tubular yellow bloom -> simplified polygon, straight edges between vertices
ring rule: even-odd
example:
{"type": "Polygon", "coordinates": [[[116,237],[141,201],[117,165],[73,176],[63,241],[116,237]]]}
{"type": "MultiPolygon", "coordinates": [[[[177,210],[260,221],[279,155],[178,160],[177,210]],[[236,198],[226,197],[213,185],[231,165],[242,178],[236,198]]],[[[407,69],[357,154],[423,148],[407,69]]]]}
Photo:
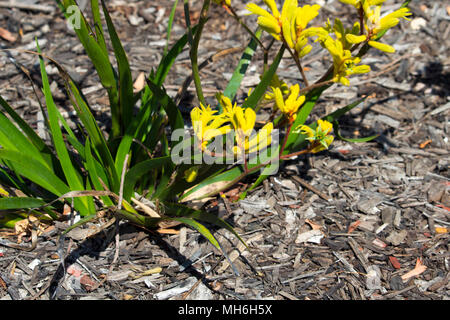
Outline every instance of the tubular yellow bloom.
{"type": "Polygon", "coordinates": [[[275,88],[279,88],[280,89],[283,96],[289,93],[289,89],[288,85],[275,74],[272,79],[269,87],[269,91],[265,93],[264,98],[264,100],[270,101],[275,99],[275,95],[274,94],[275,88]]]}
{"type": "Polygon", "coordinates": [[[184,172],[184,176],[185,180],[189,183],[195,181],[196,177],[197,179],[199,168],[201,167],[197,166],[194,166],[188,169],[184,172]]]}
{"type": "MultiPolygon", "coordinates": [[[[234,127],[236,134],[236,141],[238,146],[237,149],[243,150],[247,150],[248,143],[249,141],[249,137],[252,133],[254,129],[256,118],[256,114],[254,110],[250,108],[246,108],[245,110],[240,107],[236,107],[233,113],[233,117],[230,120],[234,127]]],[[[234,147],[234,153],[239,153],[234,147]]]]}
{"type": "Polygon", "coordinates": [[[295,13],[296,19],[297,33],[298,31],[299,30],[304,30],[309,22],[313,20],[319,13],[320,5],[316,4],[314,5],[306,5],[302,7],[297,8],[296,12],[295,13]]]}
{"type": "Polygon", "coordinates": [[[215,3],[219,5],[226,6],[230,7],[231,5],[231,0],[213,0],[215,3]]]}
{"type": "Polygon", "coordinates": [[[281,14],[278,10],[274,0],[263,0],[269,8],[272,14],[253,3],[248,4],[247,8],[251,13],[259,16],[257,21],[259,26],[278,40],[283,39],[287,46],[296,50],[300,57],[302,57],[311,51],[311,46],[304,47],[307,45],[307,38],[310,36],[315,35],[315,30],[309,31],[306,27],[310,21],[314,19],[318,15],[319,5],[306,5],[302,7],[298,7],[298,0],[285,0],[282,7],[281,14]]]}
{"type": "Polygon", "coordinates": [[[357,10],[358,9],[362,6],[361,5],[367,4],[368,5],[378,5],[382,4],[385,0],[338,0],[341,1],[343,3],[349,4],[354,6],[357,10]]]}
{"type": "Polygon", "coordinates": [[[361,73],[365,73],[370,71],[370,67],[367,65],[363,65],[357,66],[361,60],[359,57],[351,57],[351,50],[345,50],[343,46],[342,42],[337,39],[335,40],[329,36],[323,42],[324,47],[329,51],[333,58],[334,71],[334,75],[333,82],[339,82],[344,85],[348,86],[350,83],[347,77],[353,74],[361,73]]]}
{"type": "Polygon", "coordinates": [[[381,43],[374,41],[378,38],[378,34],[382,33],[395,26],[398,24],[401,18],[408,20],[410,20],[406,17],[412,14],[409,12],[409,8],[402,8],[395,11],[383,17],[380,16],[381,9],[381,5],[377,5],[372,1],[369,3],[363,3],[363,9],[365,14],[366,22],[366,28],[369,36],[368,43],[371,46],[379,50],[390,53],[395,52],[394,48],[386,44],[381,43]],[[374,9],[371,6],[376,5],[374,9]]]}
{"type": "Polygon", "coordinates": [[[271,9],[272,14],[253,3],[248,4],[246,7],[251,13],[259,16],[257,21],[259,26],[264,30],[273,36],[275,39],[280,40],[281,27],[282,23],[281,20],[281,16],[277,8],[276,4],[274,0],[264,0],[265,4],[271,9]]]}
{"type": "Polygon", "coordinates": [[[201,144],[200,146],[203,151],[210,140],[217,136],[222,135],[228,132],[232,128],[228,125],[222,126],[227,120],[223,115],[214,115],[218,111],[212,110],[209,106],[205,108],[201,103],[199,107],[195,107],[191,112],[191,119],[193,127],[194,132],[197,138],[201,144]]]}
{"type": "Polygon", "coordinates": [[[350,43],[355,44],[357,44],[367,40],[367,36],[366,35],[362,35],[358,36],[353,34],[346,34],[345,36],[347,41],[350,43]]]}
{"type": "Polygon", "coordinates": [[[245,110],[240,107],[236,107],[233,116],[232,123],[235,124],[235,130],[237,131],[237,135],[242,138],[244,137],[248,137],[251,133],[254,128],[256,119],[256,114],[254,110],[250,108],[246,108],[245,110]]]}
{"type": "Polygon", "coordinates": [[[276,105],[280,110],[288,119],[290,123],[294,122],[296,118],[299,107],[303,104],[305,100],[305,96],[298,96],[299,94],[300,88],[298,84],[290,87],[290,93],[287,99],[285,101],[281,91],[279,88],[275,88],[274,92],[276,105]]]}
{"type": "Polygon", "coordinates": [[[317,122],[317,126],[316,131],[310,127],[306,125],[300,126],[300,133],[307,135],[306,139],[312,142],[319,142],[315,147],[311,149],[310,153],[316,153],[323,150],[328,149],[328,148],[334,140],[333,136],[329,135],[332,129],[332,124],[325,120],[319,119],[317,122]]]}
{"type": "Polygon", "coordinates": [[[368,41],[368,44],[373,47],[381,51],[389,53],[393,53],[395,52],[395,48],[387,44],[382,43],[374,41],[368,41]]]}
{"type": "Polygon", "coordinates": [[[271,134],[273,130],[273,123],[269,122],[264,127],[259,130],[257,134],[252,136],[245,141],[241,147],[234,147],[233,150],[234,154],[241,155],[243,150],[246,153],[253,153],[264,149],[271,144],[271,134]]]}

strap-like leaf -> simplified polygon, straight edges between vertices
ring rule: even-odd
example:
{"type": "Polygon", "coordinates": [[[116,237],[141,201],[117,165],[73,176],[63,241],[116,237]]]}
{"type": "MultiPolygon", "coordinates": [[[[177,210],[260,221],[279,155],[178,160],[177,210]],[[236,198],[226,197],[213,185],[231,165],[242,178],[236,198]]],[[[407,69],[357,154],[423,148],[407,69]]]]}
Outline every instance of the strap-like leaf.
{"type": "Polygon", "coordinates": [[[48,168],[32,157],[23,152],[19,152],[11,150],[6,150],[0,149],[0,160],[9,161],[11,162],[13,170],[22,176],[32,181],[52,193],[58,196],[63,194],[69,191],[69,187],[58,177],[50,170],[48,168]]]}
{"type": "MultiPolygon", "coordinates": [[[[256,40],[252,37],[247,47],[244,51],[234,72],[223,94],[231,100],[233,100],[235,97],[250,63],[253,56],[256,50],[258,44],[256,40]]],[[[260,38],[262,33],[262,29],[258,29],[255,34],[258,39],[260,38]]],[[[222,107],[219,103],[219,112],[221,112],[222,107]]]]}
{"type": "MultiPolygon", "coordinates": [[[[69,185],[72,190],[84,190],[84,186],[79,173],[75,168],[70,157],[63,138],[58,115],[59,111],[56,106],[53,100],[43,58],[39,56],[44,95],[48,112],[49,122],[51,134],[55,149],[61,163],[62,169],[69,185]]],[[[75,207],[79,210],[81,215],[87,214],[88,210],[88,198],[82,198],[80,199],[75,199],[75,207]]],[[[40,54],[40,49],[38,43],[37,44],[38,51],[40,54]]]]}
{"type": "Polygon", "coordinates": [[[118,84],[119,92],[119,115],[121,130],[121,134],[126,130],[131,122],[133,115],[134,100],[133,97],[133,85],[131,72],[128,59],[116,31],[109,14],[104,0],[101,0],[103,10],[114,52],[117,61],[119,74],[119,80],[118,84]]]}
{"type": "Polygon", "coordinates": [[[282,46],[279,51],[272,64],[269,68],[264,74],[260,82],[257,86],[252,92],[251,94],[244,103],[242,107],[244,108],[249,107],[254,109],[257,108],[258,103],[265,93],[267,88],[271,81],[278,67],[283,55],[285,48],[286,47],[282,46]]]}

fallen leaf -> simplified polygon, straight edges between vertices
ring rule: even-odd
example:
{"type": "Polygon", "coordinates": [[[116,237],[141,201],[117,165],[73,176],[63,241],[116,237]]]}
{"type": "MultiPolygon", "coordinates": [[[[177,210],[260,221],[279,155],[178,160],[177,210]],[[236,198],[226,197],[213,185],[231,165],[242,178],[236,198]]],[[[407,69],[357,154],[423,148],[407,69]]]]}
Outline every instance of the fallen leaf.
{"type": "Polygon", "coordinates": [[[348,150],[342,149],[338,149],[337,151],[344,155],[348,154],[350,151],[348,150]]]}
{"type": "Polygon", "coordinates": [[[396,257],[390,256],[389,255],[389,260],[394,268],[396,269],[400,269],[401,267],[401,265],[396,257]]]}
{"type": "Polygon", "coordinates": [[[306,219],[305,222],[309,224],[313,230],[320,230],[322,227],[320,225],[315,223],[308,219],[306,219]]]}
{"type": "Polygon", "coordinates": [[[422,264],[422,262],[420,258],[417,258],[416,264],[414,269],[401,276],[402,279],[405,283],[409,278],[419,275],[424,272],[427,268],[426,266],[422,264]]]}
{"type": "Polygon", "coordinates": [[[432,140],[430,139],[428,140],[427,140],[422,143],[420,143],[419,147],[422,149],[426,147],[426,146],[432,142],[432,140]]]}
{"type": "Polygon", "coordinates": [[[381,240],[377,238],[373,240],[372,243],[373,244],[378,247],[383,248],[384,248],[388,245],[386,243],[381,240]]]}
{"type": "Polygon", "coordinates": [[[77,278],[81,276],[82,272],[82,270],[76,266],[72,265],[70,265],[67,269],[67,273],[72,275],[77,278]]]}
{"type": "Polygon", "coordinates": [[[362,221],[358,220],[356,221],[351,224],[350,225],[348,228],[347,233],[351,233],[362,223],[360,222],[362,221]]]}
{"type": "Polygon", "coordinates": [[[445,227],[435,227],[435,229],[436,233],[441,234],[447,233],[448,231],[449,230],[445,227]]]}
{"type": "Polygon", "coordinates": [[[121,299],[125,300],[129,300],[133,299],[133,296],[128,294],[123,294],[123,298],[121,299]]]}
{"type": "Polygon", "coordinates": [[[17,40],[17,36],[14,36],[11,32],[6,29],[0,27],[0,37],[6,40],[7,41],[11,42],[15,42],[17,40]]]}
{"type": "Polygon", "coordinates": [[[97,284],[97,282],[93,280],[87,275],[82,275],[80,279],[80,284],[82,284],[88,292],[92,290],[97,284]]]}

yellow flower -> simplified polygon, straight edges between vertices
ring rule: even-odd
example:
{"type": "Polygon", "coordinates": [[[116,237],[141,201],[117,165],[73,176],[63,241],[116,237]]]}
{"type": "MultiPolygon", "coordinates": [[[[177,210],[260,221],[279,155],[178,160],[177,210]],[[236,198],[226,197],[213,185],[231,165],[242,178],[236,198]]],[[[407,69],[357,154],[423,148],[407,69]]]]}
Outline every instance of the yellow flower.
{"type": "Polygon", "coordinates": [[[294,122],[296,118],[299,107],[303,104],[305,100],[305,96],[302,95],[299,97],[300,88],[298,84],[290,87],[290,93],[287,99],[285,101],[282,93],[279,88],[275,88],[274,92],[276,105],[280,110],[288,119],[290,123],[294,122]]]}
{"type": "Polygon", "coordinates": [[[397,25],[401,18],[408,20],[407,16],[411,15],[411,12],[409,12],[409,8],[402,8],[395,11],[381,18],[380,15],[381,10],[381,6],[379,5],[373,9],[369,6],[363,6],[366,18],[366,29],[368,30],[369,38],[368,44],[373,47],[382,51],[390,53],[395,52],[395,50],[392,46],[375,41],[380,33],[384,33],[389,29],[397,25]]]}
{"type": "Polygon", "coordinates": [[[348,86],[350,83],[347,77],[354,74],[366,73],[370,71],[370,66],[364,65],[357,66],[362,60],[358,57],[351,57],[351,50],[345,50],[343,46],[342,42],[337,39],[336,40],[328,36],[324,42],[323,40],[323,46],[329,51],[333,58],[334,74],[333,81],[342,83],[344,85],[348,86]]]}
{"type": "Polygon", "coordinates": [[[312,142],[316,145],[309,151],[312,153],[316,153],[323,150],[328,149],[328,148],[334,140],[333,136],[329,135],[332,129],[332,124],[325,120],[319,119],[317,122],[317,126],[316,131],[310,127],[306,125],[300,126],[300,133],[307,135],[306,139],[312,142]]]}
{"type": "Polygon", "coordinates": [[[361,8],[361,5],[367,4],[370,5],[377,5],[381,4],[386,0],[338,0],[344,3],[352,5],[357,9],[361,8]]]}
{"type": "Polygon", "coordinates": [[[307,44],[307,37],[314,35],[315,29],[310,30],[306,29],[307,24],[318,15],[319,5],[306,5],[302,7],[298,7],[298,0],[285,0],[282,7],[281,14],[278,10],[274,0],[263,0],[270,9],[272,14],[253,3],[247,4],[247,9],[253,14],[258,15],[258,25],[264,30],[273,36],[277,40],[283,40],[290,48],[295,49],[300,58],[304,56],[311,51],[312,47],[307,44]]]}
{"type": "Polygon", "coordinates": [[[225,134],[232,128],[228,125],[222,126],[227,120],[226,116],[220,115],[214,115],[218,111],[212,110],[209,106],[205,108],[201,103],[199,107],[195,107],[191,112],[191,119],[195,135],[200,142],[200,146],[203,151],[210,140],[217,136],[225,134]]]}
{"type": "Polygon", "coordinates": [[[194,166],[188,169],[184,172],[184,176],[185,180],[189,183],[194,182],[198,175],[198,173],[200,166],[194,166]]]}
{"type": "Polygon", "coordinates": [[[289,93],[289,89],[288,85],[275,74],[272,79],[269,88],[270,91],[266,92],[265,97],[264,95],[264,100],[271,101],[269,100],[274,100],[275,98],[274,92],[276,88],[280,88],[282,95],[285,95],[289,93]]]}
{"type": "Polygon", "coordinates": [[[346,34],[346,40],[352,44],[356,44],[367,41],[369,45],[379,50],[389,53],[395,52],[395,49],[390,45],[381,43],[376,41],[380,34],[397,25],[402,17],[406,20],[410,20],[406,17],[412,14],[407,7],[401,8],[381,18],[381,4],[385,1],[377,0],[340,1],[354,5],[358,9],[362,8],[363,12],[364,12],[365,28],[367,35],[358,35],[346,34]]]}
{"type": "Polygon", "coordinates": [[[233,147],[233,152],[238,155],[242,154],[243,149],[245,153],[253,153],[265,149],[271,142],[271,134],[273,130],[273,123],[269,121],[264,127],[259,130],[257,134],[250,137],[245,141],[243,145],[237,147],[233,147]]]}
{"type": "Polygon", "coordinates": [[[230,7],[231,5],[231,0],[213,0],[215,3],[219,5],[226,6],[230,7]]]}
{"type": "Polygon", "coordinates": [[[251,133],[254,128],[256,119],[256,114],[254,110],[250,108],[246,108],[245,110],[240,107],[236,107],[234,111],[232,119],[230,119],[235,128],[237,135],[242,138],[244,137],[248,137],[251,133]]]}

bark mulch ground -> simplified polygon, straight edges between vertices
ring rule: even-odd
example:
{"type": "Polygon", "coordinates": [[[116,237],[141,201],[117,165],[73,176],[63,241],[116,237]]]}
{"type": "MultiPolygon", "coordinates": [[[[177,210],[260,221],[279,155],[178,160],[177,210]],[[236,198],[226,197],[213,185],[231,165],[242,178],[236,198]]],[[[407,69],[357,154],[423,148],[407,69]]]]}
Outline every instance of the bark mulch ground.
{"type": "MultiPolygon", "coordinates": [[[[351,87],[334,86],[323,94],[312,115],[311,121],[350,103],[365,95],[371,96],[339,121],[343,137],[362,137],[378,133],[379,138],[367,143],[335,142],[330,150],[311,156],[303,156],[285,163],[279,172],[249,194],[245,200],[235,202],[236,195],[253,180],[242,181],[222,197],[205,202],[205,209],[218,214],[232,224],[249,245],[247,250],[229,231],[213,230],[228,254],[228,260],[195,231],[183,226],[176,227],[166,233],[142,230],[122,221],[118,228],[109,220],[75,229],[65,238],[59,237],[68,224],[59,221],[47,233],[39,236],[33,249],[31,235],[21,237],[21,249],[10,247],[19,240],[11,231],[3,230],[0,236],[0,300],[47,299],[77,300],[100,299],[202,299],[225,300],[245,299],[334,300],[448,300],[450,296],[449,230],[450,226],[449,121],[450,109],[449,88],[450,8],[445,1],[411,1],[412,22],[400,24],[383,38],[397,49],[396,54],[388,55],[372,50],[364,61],[372,67],[372,73],[352,79],[351,87]],[[119,251],[115,241],[116,232],[120,234],[119,251]]],[[[103,126],[109,125],[101,120],[107,109],[107,99],[81,46],[53,2],[49,0],[20,1],[25,7],[0,7],[1,48],[34,49],[34,37],[38,38],[43,52],[61,62],[80,84],[103,126]]],[[[164,49],[166,27],[172,1],[114,1],[107,2],[129,58],[134,78],[156,66],[164,49]]],[[[42,117],[30,84],[15,63],[19,63],[28,69],[36,83],[40,84],[37,57],[15,51],[0,54],[0,93],[43,137],[42,117]]],[[[200,47],[199,60],[203,61],[220,50],[239,48],[249,40],[248,34],[218,7],[214,6],[200,47]]],[[[237,49],[202,68],[201,74],[206,98],[213,104],[216,91],[224,89],[241,54],[237,49]]],[[[190,72],[189,56],[187,50],[180,55],[165,84],[169,94],[174,97],[190,72]]],[[[318,46],[305,60],[308,77],[316,80],[331,62],[324,51],[318,46]]],[[[55,67],[48,66],[56,102],[75,126],[75,119],[55,67]]],[[[338,1],[322,1],[323,9],[316,23],[339,13],[344,20],[355,18],[351,8],[338,1]]],[[[238,96],[242,100],[249,89],[258,83],[263,54],[257,52],[238,96]]],[[[293,85],[298,80],[298,73],[291,59],[283,59],[278,75],[293,85]]],[[[180,107],[186,115],[196,102],[192,83],[181,98],[180,107]]],[[[185,32],[183,8],[179,5],[171,39],[177,39],[185,32]]],[[[197,0],[193,5],[193,19],[197,19],[201,3],[197,0]]],[[[396,7],[394,1],[387,0],[384,7],[388,10],[396,7]]],[[[238,12],[244,14],[245,4],[238,3],[238,12]]]]}

